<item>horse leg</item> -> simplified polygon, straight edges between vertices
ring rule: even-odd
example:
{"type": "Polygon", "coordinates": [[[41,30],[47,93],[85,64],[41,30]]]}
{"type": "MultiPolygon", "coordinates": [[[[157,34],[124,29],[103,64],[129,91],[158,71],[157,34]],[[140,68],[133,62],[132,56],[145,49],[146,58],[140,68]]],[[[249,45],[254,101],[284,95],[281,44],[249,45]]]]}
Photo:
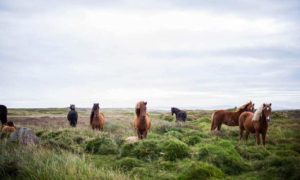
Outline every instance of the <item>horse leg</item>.
{"type": "Polygon", "coordinates": [[[211,131],[215,130],[214,129],[214,122],[212,120],[211,125],[211,131]]]}
{"type": "Polygon", "coordinates": [[[260,136],[259,132],[256,132],[256,139],[257,145],[260,145],[260,136]]]}
{"type": "Polygon", "coordinates": [[[244,131],[244,129],[240,128],[240,140],[242,140],[244,131]]]}
{"type": "Polygon", "coordinates": [[[146,138],[147,136],[147,130],[145,130],[143,134],[143,138],[146,138]]]}
{"type": "Polygon", "coordinates": [[[140,130],[137,130],[138,139],[143,139],[142,135],[140,130]]]}
{"type": "Polygon", "coordinates": [[[265,143],[266,133],[262,133],[262,138],[263,144],[265,147],[265,143]]]}
{"type": "Polygon", "coordinates": [[[218,131],[220,131],[222,123],[219,123],[217,127],[218,131]]]}
{"type": "Polygon", "coordinates": [[[250,132],[246,130],[245,139],[247,142],[250,132]]]}

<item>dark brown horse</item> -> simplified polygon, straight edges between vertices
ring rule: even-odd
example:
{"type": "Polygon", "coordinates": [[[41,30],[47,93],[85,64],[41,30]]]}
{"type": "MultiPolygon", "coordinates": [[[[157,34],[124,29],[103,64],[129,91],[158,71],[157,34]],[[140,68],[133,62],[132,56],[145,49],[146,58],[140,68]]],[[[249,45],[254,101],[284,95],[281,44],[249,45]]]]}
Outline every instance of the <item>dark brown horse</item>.
{"type": "Polygon", "coordinates": [[[240,141],[243,137],[243,133],[245,129],[246,131],[245,138],[247,141],[249,134],[250,133],[255,133],[256,135],[256,142],[259,146],[260,142],[260,134],[262,134],[262,137],[263,145],[265,145],[265,140],[268,127],[268,122],[270,121],[271,111],[272,113],[271,105],[273,104],[269,103],[271,104],[263,104],[255,113],[249,112],[243,112],[239,118],[240,136],[240,141]]]}
{"type": "Polygon", "coordinates": [[[238,126],[239,124],[239,117],[243,112],[248,111],[253,111],[254,107],[254,103],[253,105],[251,101],[247,103],[238,108],[235,112],[228,111],[224,110],[220,110],[216,111],[212,114],[211,121],[212,119],[211,126],[211,131],[215,130],[217,128],[218,132],[219,130],[220,132],[221,126],[223,123],[229,126],[238,126]]]}
{"type": "Polygon", "coordinates": [[[141,101],[137,103],[135,108],[136,116],[134,120],[134,126],[137,132],[138,137],[139,139],[143,139],[147,137],[148,130],[151,128],[151,123],[149,114],[147,112],[147,106],[146,108],[147,102],[143,101],[141,101]]]}
{"type": "Polygon", "coordinates": [[[172,117],[174,113],[176,116],[176,121],[179,122],[177,121],[181,121],[185,122],[187,118],[187,113],[184,111],[174,107],[172,107],[171,110],[172,117]]]}
{"type": "Polygon", "coordinates": [[[100,110],[99,103],[95,103],[93,106],[92,111],[90,117],[90,124],[93,130],[95,129],[102,130],[104,126],[105,122],[105,118],[103,113],[100,112],[100,110]]]}
{"type": "Polygon", "coordinates": [[[7,107],[3,105],[0,105],[0,118],[2,126],[7,123],[7,107]]]}

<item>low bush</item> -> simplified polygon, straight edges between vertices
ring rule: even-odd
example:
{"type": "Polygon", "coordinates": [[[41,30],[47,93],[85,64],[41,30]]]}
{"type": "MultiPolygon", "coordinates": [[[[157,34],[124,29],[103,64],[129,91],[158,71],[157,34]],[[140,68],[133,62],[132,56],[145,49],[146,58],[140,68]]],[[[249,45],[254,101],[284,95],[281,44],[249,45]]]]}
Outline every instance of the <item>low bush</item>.
{"type": "Polygon", "coordinates": [[[199,160],[205,161],[213,164],[222,170],[227,174],[233,175],[234,174],[239,174],[244,171],[249,169],[249,167],[241,157],[234,147],[229,141],[222,140],[215,143],[216,144],[212,144],[204,145],[206,146],[200,148],[199,153],[199,160]]]}
{"type": "Polygon", "coordinates": [[[182,159],[189,156],[189,149],[187,145],[183,142],[173,138],[174,139],[168,139],[162,142],[161,145],[160,144],[162,150],[164,159],[168,160],[173,161],[177,159],[182,159]]]}
{"type": "Polygon", "coordinates": [[[118,152],[118,147],[115,141],[107,137],[100,137],[87,142],[85,149],[87,152],[95,154],[100,154],[104,155],[109,154],[117,154],[118,152]]]}
{"type": "Polygon", "coordinates": [[[202,179],[219,178],[223,178],[224,176],[224,174],[221,170],[214,166],[206,163],[200,162],[195,162],[193,163],[192,163],[188,166],[185,167],[179,175],[178,179],[182,180],[189,179],[202,179]]]}

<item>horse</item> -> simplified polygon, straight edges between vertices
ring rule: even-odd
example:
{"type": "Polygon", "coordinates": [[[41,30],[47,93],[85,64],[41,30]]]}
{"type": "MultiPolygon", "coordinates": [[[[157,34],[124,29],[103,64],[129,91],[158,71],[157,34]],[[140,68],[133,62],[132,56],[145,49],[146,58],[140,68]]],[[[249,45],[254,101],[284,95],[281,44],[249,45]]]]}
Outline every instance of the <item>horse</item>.
{"type": "Polygon", "coordinates": [[[245,104],[240,107],[234,112],[223,110],[218,110],[213,113],[211,117],[211,131],[215,130],[217,128],[218,132],[219,130],[220,132],[221,126],[223,123],[229,126],[238,126],[239,124],[239,117],[243,112],[248,111],[253,111],[254,109],[254,105],[251,101],[245,104]]]}
{"type": "Polygon", "coordinates": [[[243,112],[239,118],[240,140],[242,140],[244,130],[246,130],[245,138],[247,141],[250,132],[251,133],[255,133],[256,135],[256,141],[257,145],[260,145],[260,134],[262,134],[262,140],[264,147],[265,145],[265,141],[266,135],[268,128],[268,123],[271,119],[270,117],[272,112],[271,103],[270,104],[266,104],[264,103],[259,109],[254,112],[256,113],[250,112],[243,112]]]}
{"type": "Polygon", "coordinates": [[[171,110],[172,117],[175,113],[176,117],[176,121],[179,122],[177,121],[181,121],[185,122],[187,118],[187,114],[186,112],[174,107],[172,107],[171,110]]]}
{"type": "Polygon", "coordinates": [[[11,133],[15,131],[16,131],[16,127],[15,127],[13,122],[12,121],[8,121],[6,125],[5,124],[1,130],[2,132],[7,133],[11,133]]]}
{"type": "Polygon", "coordinates": [[[7,123],[7,107],[4,105],[0,105],[0,118],[2,126],[7,123]]]}
{"type": "Polygon", "coordinates": [[[134,127],[137,132],[138,138],[139,139],[143,139],[147,137],[148,130],[151,128],[151,122],[149,114],[147,112],[147,106],[146,108],[147,102],[143,101],[141,101],[137,103],[135,109],[136,116],[134,119],[134,127]]]}
{"type": "Polygon", "coordinates": [[[75,127],[76,127],[77,123],[78,115],[75,109],[75,105],[71,104],[70,106],[70,110],[68,114],[67,118],[70,124],[70,126],[75,127]]]}
{"type": "Polygon", "coordinates": [[[104,114],[100,112],[100,108],[99,103],[95,103],[93,106],[90,117],[90,124],[93,130],[95,129],[102,130],[103,130],[104,125],[105,123],[105,119],[104,114]]]}

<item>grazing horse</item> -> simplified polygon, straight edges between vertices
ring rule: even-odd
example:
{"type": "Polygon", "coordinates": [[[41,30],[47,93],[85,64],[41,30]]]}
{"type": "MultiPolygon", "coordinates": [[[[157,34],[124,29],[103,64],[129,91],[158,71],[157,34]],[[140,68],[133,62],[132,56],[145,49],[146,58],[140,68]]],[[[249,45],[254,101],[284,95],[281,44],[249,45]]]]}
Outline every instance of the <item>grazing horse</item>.
{"type": "Polygon", "coordinates": [[[211,121],[211,131],[215,130],[217,128],[218,132],[219,130],[220,132],[221,126],[223,123],[229,126],[238,126],[239,124],[239,117],[243,112],[248,111],[253,111],[254,107],[254,103],[253,105],[251,101],[247,103],[238,108],[235,112],[228,111],[224,110],[220,110],[216,111],[212,114],[211,121]]]}
{"type": "Polygon", "coordinates": [[[16,131],[16,127],[15,127],[13,122],[12,121],[8,121],[6,125],[4,125],[1,131],[5,133],[11,133],[15,131],[16,131]]]}
{"type": "Polygon", "coordinates": [[[90,124],[93,130],[95,129],[102,130],[104,126],[105,122],[105,118],[103,113],[100,112],[100,110],[99,103],[95,103],[93,106],[90,117],[90,124]]]}
{"type": "Polygon", "coordinates": [[[172,107],[171,110],[172,117],[174,113],[176,116],[176,121],[179,122],[177,121],[181,121],[185,122],[187,117],[187,113],[186,112],[174,107],[172,107]]]}
{"type": "Polygon", "coordinates": [[[151,123],[149,114],[147,112],[147,106],[146,108],[147,102],[143,101],[141,101],[137,103],[135,108],[136,116],[134,120],[134,126],[137,132],[138,137],[139,139],[143,139],[147,137],[147,133],[151,126],[151,123]]]}
{"type": "Polygon", "coordinates": [[[268,122],[270,121],[271,111],[272,113],[271,105],[273,104],[266,104],[264,103],[255,113],[249,112],[243,112],[239,118],[240,136],[240,141],[243,137],[243,131],[246,130],[245,140],[246,139],[247,141],[250,132],[251,133],[255,133],[256,135],[256,141],[257,145],[260,145],[260,134],[262,134],[262,137],[263,145],[265,145],[265,140],[268,127],[268,122]]]}
{"type": "Polygon", "coordinates": [[[7,123],[7,107],[3,105],[0,105],[0,118],[2,126],[7,123]]]}

